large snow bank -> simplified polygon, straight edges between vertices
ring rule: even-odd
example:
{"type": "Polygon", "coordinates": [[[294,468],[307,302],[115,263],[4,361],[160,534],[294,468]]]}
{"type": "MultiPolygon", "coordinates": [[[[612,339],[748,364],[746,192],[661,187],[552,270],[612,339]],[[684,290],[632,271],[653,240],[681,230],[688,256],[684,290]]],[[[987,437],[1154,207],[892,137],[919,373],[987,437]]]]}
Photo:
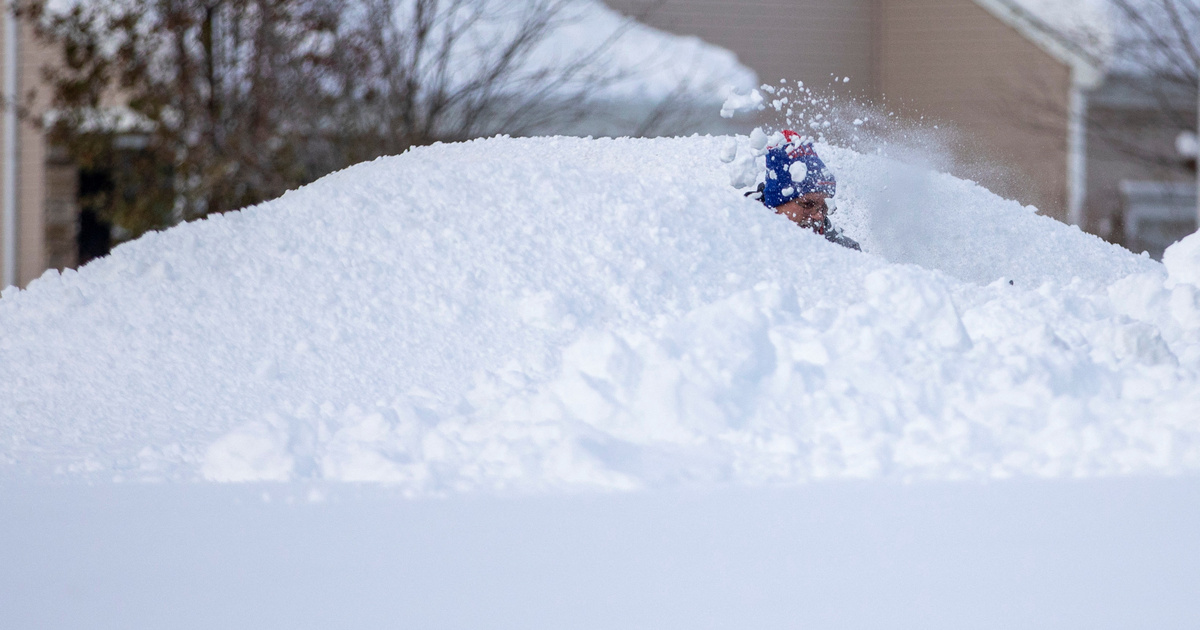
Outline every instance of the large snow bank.
{"type": "Polygon", "coordinates": [[[1200,317],[1194,235],[1167,254],[1168,269],[997,197],[973,184],[876,157],[820,147],[839,180],[839,221],[866,252],[842,249],[775,216],[729,185],[751,154],[745,137],[656,140],[496,139],[428,147],[347,169],[263,205],[145,236],[76,272],[49,272],[22,292],[9,289],[0,300],[0,458],[5,475],[59,474],[84,479],[332,480],[389,482],[413,494],[469,490],[617,489],[698,483],[775,484],[834,477],[926,479],[1174,473],[1200,468],[1200,317]]]}

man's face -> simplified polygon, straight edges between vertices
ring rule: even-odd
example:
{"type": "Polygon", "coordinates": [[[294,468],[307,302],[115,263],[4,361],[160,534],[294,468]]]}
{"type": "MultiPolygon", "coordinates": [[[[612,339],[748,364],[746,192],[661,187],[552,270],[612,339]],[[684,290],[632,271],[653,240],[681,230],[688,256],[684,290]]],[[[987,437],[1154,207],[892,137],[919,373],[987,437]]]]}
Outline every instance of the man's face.
{"type": "Polygon", "coordinates": [[[827,201],[828,195],[818,192],[811,192],[774,208],[777,214],[781,214],[802,227],[823,233],[825,219],[828,213],[827,201]]]}

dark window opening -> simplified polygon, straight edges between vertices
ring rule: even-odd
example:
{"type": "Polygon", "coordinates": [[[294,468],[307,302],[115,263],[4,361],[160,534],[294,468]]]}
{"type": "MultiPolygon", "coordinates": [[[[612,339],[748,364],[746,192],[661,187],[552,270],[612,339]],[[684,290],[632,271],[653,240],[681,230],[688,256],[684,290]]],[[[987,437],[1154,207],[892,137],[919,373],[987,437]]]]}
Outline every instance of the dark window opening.
{"type": "Polygon", "coordinates": [[[108,255],[112,246],[112,227],[110,223],[101,219],[101,211],[114,189],[113,179],[109,170],[81,170],[79,174],[79,186],[78,197],[80,205],[79,228],[77,233],[78,253],[78,264],[81,266],[95,259],[108,255]]]}

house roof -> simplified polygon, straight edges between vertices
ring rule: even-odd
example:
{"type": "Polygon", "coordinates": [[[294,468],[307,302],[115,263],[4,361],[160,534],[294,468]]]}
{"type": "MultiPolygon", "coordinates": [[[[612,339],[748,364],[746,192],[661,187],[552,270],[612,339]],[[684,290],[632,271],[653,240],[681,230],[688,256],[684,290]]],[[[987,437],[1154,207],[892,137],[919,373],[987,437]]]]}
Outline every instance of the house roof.
{"type": "Polygon", "coordinates": [[[1024,4],[1015,0],[973,0],[980,6],[1019,32],[1048,54],[1072,68],[1073,82],[1088,89],[1097,86],[1103,78],[1106,64],[1099,54],[1086,48],[1024,4]]]}

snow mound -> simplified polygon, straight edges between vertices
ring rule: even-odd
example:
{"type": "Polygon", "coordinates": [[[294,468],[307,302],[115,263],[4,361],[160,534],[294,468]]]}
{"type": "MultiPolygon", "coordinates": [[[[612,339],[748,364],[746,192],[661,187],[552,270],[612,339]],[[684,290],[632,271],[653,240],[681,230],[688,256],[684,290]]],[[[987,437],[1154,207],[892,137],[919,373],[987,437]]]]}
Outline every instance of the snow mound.
{"type": "Polygon", "coordinates": [[[1194,233],[1175,244],[1164,252],[1163,263],[1172,280],[1178,283],[1200,286],[1200,233],[1194,233]]]}
{"type": "Polygon", "coordinates": [[[1167,252],[1168,269],[993,195],[970,182],[831,147],[818,147],[840,182],[837,221],[865,252],[841,249],[771,213],[728,184],[756,164],[749,137],[679,139],[500,138],[422,148],[347,169],[269,203],[148,235],[75,272],[49,272],[23,292],[8,290],[0,301],[0,474],[134,480],[317,480],[392,483],[409,493],[641,488],[693,484],[787,484],[822,478],[939,479],[1177,473],[1200,469],[1200,304],[1195,283],[1195,236],[1167,252]]]}

